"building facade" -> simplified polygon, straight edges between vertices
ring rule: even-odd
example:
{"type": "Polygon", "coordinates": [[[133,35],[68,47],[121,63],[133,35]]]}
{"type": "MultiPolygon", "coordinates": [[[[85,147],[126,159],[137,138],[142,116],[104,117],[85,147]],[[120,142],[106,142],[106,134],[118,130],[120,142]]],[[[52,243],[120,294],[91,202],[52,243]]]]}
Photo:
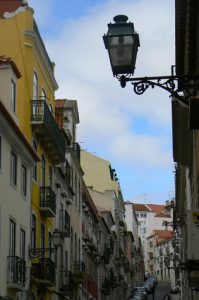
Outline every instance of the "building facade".
{"type": "MultiPolygon", "coordinates": [[[[179,89],[188,105],[183,105],[174,98],[172,102],[173,144],[173,155],[176,166],[176,172],[175,176],[176,186],[176,193],[175,220],[174,225],[175,231],[176,267],[180,279],[181,289],[181,299],[199,299],[198,291],[199,285],[199,257],[197,249],[197,243],[199,236],[198,217],[199,213],[198,196],[198,147],[199,143],[198,136],[198,84],[194,93],[190,87],[185,90],[182,80],[179,80],[179,89]]],[[[184,76],[189,75],[194,76],[199,74],[199,69],[198,60],[199,56],[198,47],[199,25],[199,6],[198,1],[191,0],[185,1],[176,0],[176,24],[175,28],[176,38],[176,74],[184,76]]]]}

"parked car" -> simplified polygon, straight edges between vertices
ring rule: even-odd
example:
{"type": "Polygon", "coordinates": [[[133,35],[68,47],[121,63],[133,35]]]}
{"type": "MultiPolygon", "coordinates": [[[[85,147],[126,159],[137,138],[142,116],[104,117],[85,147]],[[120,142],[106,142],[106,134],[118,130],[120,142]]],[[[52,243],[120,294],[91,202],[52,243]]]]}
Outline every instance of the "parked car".
{"type": "Polygon", "coordinates": [[[148,294],[150,294],[152,292],[153,288],[153,284],[151,282],[147,281],[146,280],[143,284],[144,287],[148,294]]]}
{"type": "Polygon", "coordinates": [[[151,275],[149,276],[148,276],[146,280],[152,282],[153,282],[154,285],[157,285],[158,284],[158,280],[156,276],[155,275],[151,275]]]}
{"type": "Polygon", "coordinates": [[[130,297],[129,295],[128,300],[135,299],[137,299],[134,297],[140,298],[142,300],[146,300],[147,298],[147,294],[146,290],[144,286],[140,286],[142,287],[134,287],[130,294],[130,297]]]}
{"type": "Polygon", "coordinates": [[[176,286],[172,288],[171,287],[170,294],[179,294],[180,292],[180,287],[178,286],[176,286]]]}

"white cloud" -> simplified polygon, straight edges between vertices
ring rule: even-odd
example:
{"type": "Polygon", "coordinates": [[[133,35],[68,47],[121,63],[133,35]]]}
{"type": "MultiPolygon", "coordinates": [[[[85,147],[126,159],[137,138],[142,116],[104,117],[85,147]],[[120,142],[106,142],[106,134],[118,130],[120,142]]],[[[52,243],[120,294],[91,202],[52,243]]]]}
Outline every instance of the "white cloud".
{"type": "Polygon", "coordinates": [[[138,135],[127,133],[122,135],[116,136],[112,145],[113,146],[112,151],[114,156],[118,159],[122,161],[127,162],[126,161],[137,167],[138,166],[143,169],[143,167],[147,168],[151,167],[152,168],[161,167],[161,168],[165,167],[167,168],[171,166],[171,159],[170,154],[167,148],[167,143],[166,139],[161,137],[157,138],[151,136],[143,135],[138,135]]]}

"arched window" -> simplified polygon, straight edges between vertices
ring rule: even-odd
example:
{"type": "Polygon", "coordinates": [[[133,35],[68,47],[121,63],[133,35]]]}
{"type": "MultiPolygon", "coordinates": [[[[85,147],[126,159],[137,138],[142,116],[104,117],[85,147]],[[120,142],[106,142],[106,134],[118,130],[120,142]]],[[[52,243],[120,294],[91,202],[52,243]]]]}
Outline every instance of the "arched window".
{"type": "Polygon", "coordinates": [[[34,70],[33,81],[33,100],[38,100],[38,77],[36,72],[34,70]]]}
{"type": "Polygon", "coordinates": [[[31,231],[31,248],[34,249],[36,248],[36,218],[34,214],[32,214],[32,218],[31,231]]]}
{"type": "MultiPolygon", "coordinates": [[[[41,224],[40,240],[40,247],[41,249],[45,249],[45,228],[44,224],[41,224]]],[[[43,250],[42,256],[44,257],[44,252],[43,250]]]]}
{"type": "Polygon", "coordinates": [[[42,155],[41,160],[41,186],[44,187],[45,187],[45,183],[46,169],[45,157],[42,155]]]}
{"type": "Polygon", "coordinates": [[[78,251],[77,244],[77,236],[75,232],[75,237],[74,246],[75,256],[74,254],[75,258],[74,256],[75,261],[77,261],[77,249],[78,251]]]}
{"type": "Polygon", "coordinates": [[[70,260],[71,261],[73,261],[73,228],[71,227],[70,243],[70,257],[71,255],[70,260]]]}

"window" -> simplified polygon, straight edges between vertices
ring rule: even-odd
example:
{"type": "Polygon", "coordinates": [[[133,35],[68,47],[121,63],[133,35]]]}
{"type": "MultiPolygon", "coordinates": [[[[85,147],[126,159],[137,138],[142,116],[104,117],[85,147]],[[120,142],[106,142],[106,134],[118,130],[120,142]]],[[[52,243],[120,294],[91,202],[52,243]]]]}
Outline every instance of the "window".
{"type": "Polygon", "coordinates": [[[31,230],[31,249],[35,249],[36,247],[36,219],[35,215],[32,215],[32,219],[31,230]]]}
{"type": "Polygon", "coordinates": [[[11,108],[14,113],[16,112],[16,85],[14,81],[12,79],[11,82],[11,108]]]}
{"type": "Polygon", "coordinates": [[[33,81],[33,98],[34,100],[38,100],[38,77],[36,72],[34,72],[33,81]]]}
{"type": "Polygon", "coordinates": [[[25,231],[22,229],[20,229],[20,258],[24,260],[25,260],[25,231]]]}
{"type": "Polygon", "coordinates": [[[50,259],[52,256],[52,234],[50,231],[48,234],[48,241],[49,255],[50,259]]]}
{"type": "Polygon", "coordinates": [[[11,152],[11,181],[15,186],[17,183],[17,156],[12,150],[11,152]]]}
{"type": "Polygon", "coordinates": [[[77,236],[75,232],[74,245],[74,258],[76,262],[77,260],[77,250],[78,252],[77,243],[77,236]]]}
{"type": "Polygon", "coordinates": [[[9,229],[9,256],[15,256],[16,240],[16,223],[12,220],[10,220],[9,229]]]}
{"type": "Polygon", "coordinates": [[[27,168],[23,165],[22,164],[21,171],[21,190],[23,195],[26,196],[27,194],[27,168]]]}
{"type": "Polygon", "coordinates": [[[68,271],[68,253],[69,252],[65,251],[65,268],[66,274],[68,271]]]}
{"type": "Polygon", "coordinates": [[[71,227],[70,243],[70,258],[72,262],[73,259],[73,228],[71,227]]]}
{"type": "Polygon", "coordinates": [[[40,241],[40,245],[41,249],[44,249],[45,247],[45,228],[44,224],[41,224],[41,228],[40,241]]]}
{"type": "Polygon", "coordinates": [[[1,135],[0,138],[0,170],[1,168],[1,162],[2,156],[1,158],[2,154],[2,144],[1,135]]]}
{"type": "Polygon", "coordinates": [[[53,168],[49,167],[49,185],[52,189],[52,169],[53,168]]]}
{"type": "Polygon", "coordinates": [[[41,163],[41,186],[44,187],[45,185],[45,159],[43,155],[42,154],[41,163]]]}
{"type": "MultiPolygon", "coordinates": [[[[36,182],[37,180],[37,164],[36,162],[33,168],[33,178],[36,182]]],[[[33,148],[36,153],[37,151],[37,145],[36,141],[33,141],[33,148]]]]}
{"type": "Polygon", "coordinates": [[[81,186],[79,181],[79,213],[81,210],[81,186]]]}

